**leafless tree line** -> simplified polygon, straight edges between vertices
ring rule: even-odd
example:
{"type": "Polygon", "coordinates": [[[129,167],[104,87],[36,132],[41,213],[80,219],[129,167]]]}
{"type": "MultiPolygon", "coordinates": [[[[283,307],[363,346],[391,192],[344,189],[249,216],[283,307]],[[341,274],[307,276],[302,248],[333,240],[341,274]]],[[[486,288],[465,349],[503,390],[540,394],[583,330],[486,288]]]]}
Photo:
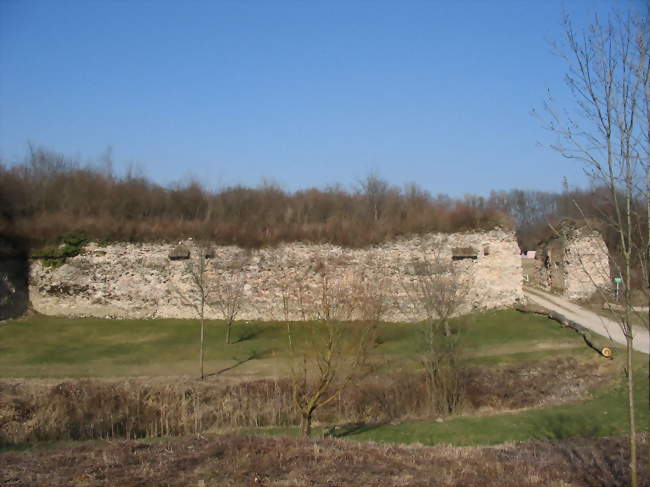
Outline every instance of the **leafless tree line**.
{"type": "MultiPolygon", "coordinates": [[[[313,188],[290,193],[273,184],[264,184],[256,188],[236,186],[210,192],[195,180],[165,188],[132,168],[120,177],[114,173],[110,151],[97,164],[85,165],[47,149],[30,147],[27,157],[20,164],[4,165],[0,162],[0,231],[17,233],[37,244],[58,239],[65,232],[83,232],[92,238],[104,240],[175,240],[189,236],[248,247],[298,240],[335,243],[355,247],[378,242],[401,234],[456,231],[515,225],[520,246],[525,249],[532,249],[549,234],[549,226],[564,218],[583,218],[573,202],[577,200],[586,216],[592,217],[613,211],[607,189],[600,185],[585,189],[565,187],[563,192],[527,190],[492,191],[487,197],[472,195],[454,199],[443,194],[435,196],[414,184],[399,188],[371,173],[350,190],[338,185],[320,189],[313,188]]],[[[633,198],[632,205],[643,207],[645,200],[640,193],[633,198]]],[[[615,235],[605,229],[609,245],[618,245],[615,235]]]]}
{"type": "Polygon", "coordinates": [[[46,149],[32,147],[22,164],[0,165],[0,188],[5,228],[9,219],[15,221],[15,230],[37,243],[55,239],[66,231],[80,231],[95,239],[116,240],[175,240],[187,236],[248,247],[296,240],[337,243],[348,246],[362,246],[401,234],[434,231],[452,231],[508,225],[508,219],[497,208],[472,206],[465,201],[432,195],[413,184],[399,188],[371,174],[350,189],[339,185],[288,192],[273,184],[263,184],[257,187],[234,186],[211,192],[195,181],[163,187],[133,169],[119,176],[114,173],[110,153],[99,164],[85,165],[46,149]]]}

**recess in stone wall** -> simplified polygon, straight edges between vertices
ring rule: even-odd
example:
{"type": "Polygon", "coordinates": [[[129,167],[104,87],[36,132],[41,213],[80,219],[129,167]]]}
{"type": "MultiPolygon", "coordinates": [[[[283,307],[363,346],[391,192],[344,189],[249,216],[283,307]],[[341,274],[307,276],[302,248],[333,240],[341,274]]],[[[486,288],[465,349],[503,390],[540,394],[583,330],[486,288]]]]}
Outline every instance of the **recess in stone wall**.
{"type": "Polygon", "coordinates": [[[472,247],[456,247],[452,249],[452,260],[474,259],[478,259],[478,250],[472,247]]]}
{"type": "Polygon", "coordinates": [[[180,243],[172,249],[169,254],[169,260],[182,260],[190,258],[190,251],[184,244],[180,243]]]}

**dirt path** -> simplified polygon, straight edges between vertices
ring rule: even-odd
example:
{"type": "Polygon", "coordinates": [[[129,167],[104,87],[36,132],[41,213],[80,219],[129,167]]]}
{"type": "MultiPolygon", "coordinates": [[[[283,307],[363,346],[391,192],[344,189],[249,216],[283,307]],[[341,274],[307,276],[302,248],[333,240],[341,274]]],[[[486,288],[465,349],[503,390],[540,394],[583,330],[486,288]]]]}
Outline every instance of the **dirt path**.
{"type": "MultiPolygon", "coordinates": [[[[545,292],[535,288],[524,287],[524,292],[527,298],[533,302],[543,307],[557,312],[587,328],[618,343],[625,345],[625,338],[617,322],[613,321],[581,307],[565,298],[551,294],[545,292]]],[[[643,329],[639,327],[634,327],[634,349],[642,352],[648,354],[650,349],[650,337],[647,329],[643,329]]]]}

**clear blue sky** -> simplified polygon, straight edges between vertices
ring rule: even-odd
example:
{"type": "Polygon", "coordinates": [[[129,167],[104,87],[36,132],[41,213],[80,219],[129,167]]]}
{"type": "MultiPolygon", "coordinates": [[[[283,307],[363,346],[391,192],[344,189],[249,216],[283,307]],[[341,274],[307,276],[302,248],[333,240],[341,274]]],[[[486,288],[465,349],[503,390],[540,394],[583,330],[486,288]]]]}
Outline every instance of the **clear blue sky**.
{"type": "MultiPolygon", "coordinates": [[[[0,158],[7,165],[23,159],[29,141],[86,161],[99,159],[110,145],[118,172],[133,163],[162,185],[195,177],[211,188],[238,183],[255,185],[267,178],[290,190],[339,182],[350,186],[372,170],[396,185],[414,181],[434,193],[457,195],[518,187],[560,190],[563,175],[573,184],[584,183],[579,166],[536,144],[551,140],[529,111],[541,107],[547,88],[561,101],[567,97],[562,80],[566,65],[550,51],[549,40],[561,39],[564,9],[581,25],[591,20],[595,12],[606,13],[617,1],[562,1],[396,1],[59,1],[0,0],[0,158]]],[[[623,5],[640,5],[641,0],[623,0],[623,5]]]]}

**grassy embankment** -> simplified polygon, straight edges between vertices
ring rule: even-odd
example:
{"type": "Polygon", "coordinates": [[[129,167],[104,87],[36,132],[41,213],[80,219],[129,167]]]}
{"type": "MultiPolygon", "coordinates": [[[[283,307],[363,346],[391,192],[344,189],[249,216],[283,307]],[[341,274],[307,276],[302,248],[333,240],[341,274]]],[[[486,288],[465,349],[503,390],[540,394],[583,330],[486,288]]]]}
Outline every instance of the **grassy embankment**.
{"type": "MultiPolygon", "coordinates": [[[[197,375],[198,325],[192,320],[163,320],[147,321],[33,317],[0,325],[0,378],[123,377],[149,375],[164,376],[197,375]]],[[[622,383],[623,354],[619,351],[614,360],[606,362],[607,372],[619,380],[616,386],[595,391],[590,399],[548,408],[477,416],[454,417],[442,422],[418,422],[393,425],[365,425],[349,430],[342,428],[338,432],[350,438],[388,442],[404,442],[470,444],[490,444],[534,438],[564,438],[574,436],[599,436],[624,433],[626,427],[625,392],[622,383]]],[[[466,353],[472,363],[485,366],[533,361],[549,361],[569,355],[590,363],[602,360],[586,347],[579,336],[542,317],[504,311],[470,316],[463,320],[462,327],[466,353]]],[[[233,345],[224,345],[225,330],[222,322],[214,321],[207,325],[206,371],[226,376],[245,376],[268,377],[286,374],[286,329],[284,323],[238,323],[235,335],[242,339],[233,345]]],[[[380,340],[375,353],[387,367],[415,368],[420,335],[416,324],[382,324],[380,328],[380,340]]],[[[647,357],[637,356],[639,430],[648,431],[648,404],[647,357]]],[[[293,328],[296,339],[308,337],[314,324],[296,324],[293,328]]],[[[296,434],[293,428],[271,428],[246,432],[270,434],[296,434]]],[[[596,343],[610,345],[605,338],[596,343]]]]}
{"type": "MultiPolygon", "coordinates": [[[[425,445],[445,443],[456,445],[484,445],[535,439],[563,439],[575,437],[600,437],[626,434],[628,426],[627,419],[626,390],[621,382],[614,387],[595,391],[592,398],[559,406],[483,416],[465,416],[453,417],[443,422],[414,422],[379,425],[358,425],[340,428],[337,432],[337,436],[358,440],[392,443],[419,443],[425,445]]],[[[648,396],[648,373],[639,360],[636,376],[637,431],[649,431],[648,396]]],[[[267,428],[247,431],[254,434],[287,435],[296,436],[299,432],[297,428],[267,428]]],[[[322,434],[322,428],[315,432],[322,434]]]]}
{"type": "MultiPolygon", "coordinates": [[[[91,318],[77,319],[38,316],[6,322],[0,326],[0,377],[11,378],[116,377],[145,376],[197,375],[199,326],[195,320],[115,320],[91,318]]],[[[544,318],[510,311],[471,315],[463,319],[462,330],[466,354],[475,362],[486,364],[509,363],[542,359],[569,354],[587,357],[592,355],[577,335],[544,318]]],[[[208,321],[206,327],[206,372],[216,373],[225,369],[223,375],[273,376],[286,374],[287,338],[285,323],[238,322],[234,328],[235,343],[226,346],[224,324],[220,321],[208,321]]],[[[402,367],[417,367],[416,357],[421,338],[418,325],[385,323],[380,326],[380,343],[375,351],[375,355],[394,365],[402,367]]],[[[315,325],[311,323],[297,323],[291,326],[296,339],[307,339],[315,325]]]]}

